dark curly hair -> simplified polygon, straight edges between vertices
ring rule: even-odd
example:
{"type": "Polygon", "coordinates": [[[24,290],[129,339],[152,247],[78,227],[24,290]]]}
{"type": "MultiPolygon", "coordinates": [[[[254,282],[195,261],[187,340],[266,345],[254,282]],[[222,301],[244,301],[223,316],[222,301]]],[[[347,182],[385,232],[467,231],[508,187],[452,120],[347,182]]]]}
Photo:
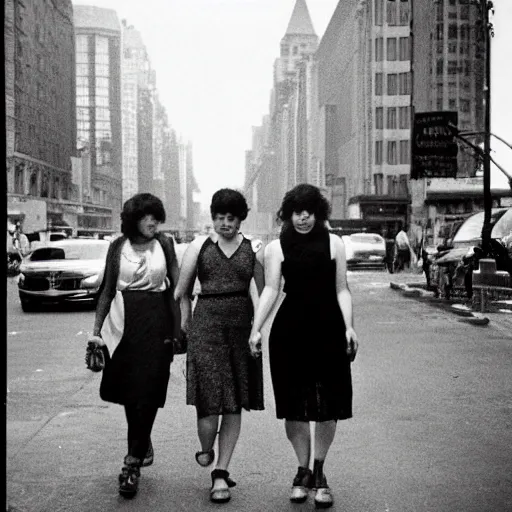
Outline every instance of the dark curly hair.
{"type": "Polygon", "coordinates": [[[315,219],[321,222],[326,221],[329,217],[331,210],[330,204],[317,186],[305,183],[296,185],[296,186],[285,194],[280,209],[277,214],[277,218],[283,222],[290,221],[294,212],[299,213],[305,210],[315,215],[315,219]]]}
{"type": "Polygon", "coordinates": [[[162,201],[157,197],[149,193],[140,193],[132,197],[125,202],[121,214],[121,231],[125,236],[131,240],[140,234],[138,228],[138,222],[147,215],[153,215],[158,222],[165,222],[166,216],[165,210],[162,201]]]}
{"type": "Polygon", "coordinates": [[[230,188],[223,188],[213,194],[210,209],[212,219],[214,219],[217,214],[225,214],[229,213],[238,218],[242,221],[246,219],[248,214],[249,210],[245,197],[238,191],[230,188]]]}

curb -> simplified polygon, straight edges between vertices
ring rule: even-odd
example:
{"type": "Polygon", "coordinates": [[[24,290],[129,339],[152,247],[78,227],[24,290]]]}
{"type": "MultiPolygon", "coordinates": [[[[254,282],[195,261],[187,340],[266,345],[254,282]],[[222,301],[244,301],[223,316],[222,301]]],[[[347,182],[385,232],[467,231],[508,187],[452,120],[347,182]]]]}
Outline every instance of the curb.
{"type": "Polygon", "coordinates": [[[403,296],[420,299],[426,299],[431,303],[442,307],[446,310],[460,317],[458,321],[479,326],[487,326],[490,322],[489,318],[473,311],[466,307],[459,304],[447,304],[441,299],[437,299],[433,297],[432,293],[420,288],[412,287],[407,284],[402,284],[394,282],[390,282],[390,288],[397,291],[401,291],[403,296]]]}

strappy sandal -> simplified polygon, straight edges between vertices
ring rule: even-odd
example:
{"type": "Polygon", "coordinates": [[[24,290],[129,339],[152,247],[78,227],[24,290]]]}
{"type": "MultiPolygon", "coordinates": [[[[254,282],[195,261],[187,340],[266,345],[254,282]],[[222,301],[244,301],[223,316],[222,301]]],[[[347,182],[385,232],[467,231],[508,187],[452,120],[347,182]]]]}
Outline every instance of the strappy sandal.
{"type": "Polygon", "coordinates": [[[207,451],[200,451],[196,452],[195,457],[196,460],[199,465],[203,467],[207,467],[211,465],[213,462],[215,458],[215,452],[213,448],[207,451]]]}
{"type": "Polygon", "coordinates": [[[152,465],[154,461],[154,451],[151,440],[149,442],[148,449],[144,458],[142,462],[142,467],[147,467],[152,465]]]}
{"type": "Polygon", "coordinates": [[[119,477],[119,494],[125,498],[130,499],[134,497],[137,493],[138,489],[140,474],[140,460],[130,456],[126,456],[125,459],[125,464],[119,477]]]}
{"type": "Polygon", "coordinates": [[[231,494],[229,488],[233,487],[237,484],[229,478],[229,472],[225,470],[219,469],[214,469],[211,474],[212,484],[212,488],[210,492],[210,500],[215,503],[224,503],[228,502],[231,498],[231,494]],[[228,488],[224,489],[214,489],[213,487],[216,479],[222,479],[227,483],[228,488]]]}

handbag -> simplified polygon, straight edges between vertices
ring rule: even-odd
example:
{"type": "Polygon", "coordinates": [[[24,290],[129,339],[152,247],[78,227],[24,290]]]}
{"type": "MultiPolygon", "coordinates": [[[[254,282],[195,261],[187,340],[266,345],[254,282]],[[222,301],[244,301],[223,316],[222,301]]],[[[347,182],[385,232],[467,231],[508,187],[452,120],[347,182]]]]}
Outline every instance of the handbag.
{"type": "Polygon", "coordinates": [[[187,351],[188,345],[188,341],[186,333],[182,330],[181,329],[179,336],[174,338],[173,341],[173,351],[174,355],[178,355],[185,354],[187,351]]]}
{"type": "Polygon", "coordinates": [[[110,359],[109,351],[106,345],[101,345],[95,341],[89,341],[86,348],[85,362],[88,369],[94,372],[99,372],[103,370],[110,359]]]}

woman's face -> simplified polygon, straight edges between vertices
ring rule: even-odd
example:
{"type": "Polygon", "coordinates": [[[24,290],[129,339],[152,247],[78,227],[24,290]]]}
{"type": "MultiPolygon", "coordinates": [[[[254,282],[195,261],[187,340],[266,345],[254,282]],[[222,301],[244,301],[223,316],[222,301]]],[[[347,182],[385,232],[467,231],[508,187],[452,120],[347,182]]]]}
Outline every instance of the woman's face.
{"type": "Polygon", "coordinates": [[[226,238],[230,239],[237,235],[240,227],[241,222],[239,218],[229,213],[222,214],[218,212],[213,219],[213,226],[216,233],[226,238]]]}
{"type": "Polygon", "coordinates": [[[291,219],[293,226],[298,233],[305,234],[309,233],[313,228],[316,221],[314,213],[311,213],[306,210],[299,212],[293,212],[291,219]]]}
{"type": "Polygon", "coordinates": [[[155,235],[158,229],[160,222],[151,214],[149,214],[144,216],[141,220],[139,220],[137,225],[139,233],[145,238],[152,239],[155,235]]]}

